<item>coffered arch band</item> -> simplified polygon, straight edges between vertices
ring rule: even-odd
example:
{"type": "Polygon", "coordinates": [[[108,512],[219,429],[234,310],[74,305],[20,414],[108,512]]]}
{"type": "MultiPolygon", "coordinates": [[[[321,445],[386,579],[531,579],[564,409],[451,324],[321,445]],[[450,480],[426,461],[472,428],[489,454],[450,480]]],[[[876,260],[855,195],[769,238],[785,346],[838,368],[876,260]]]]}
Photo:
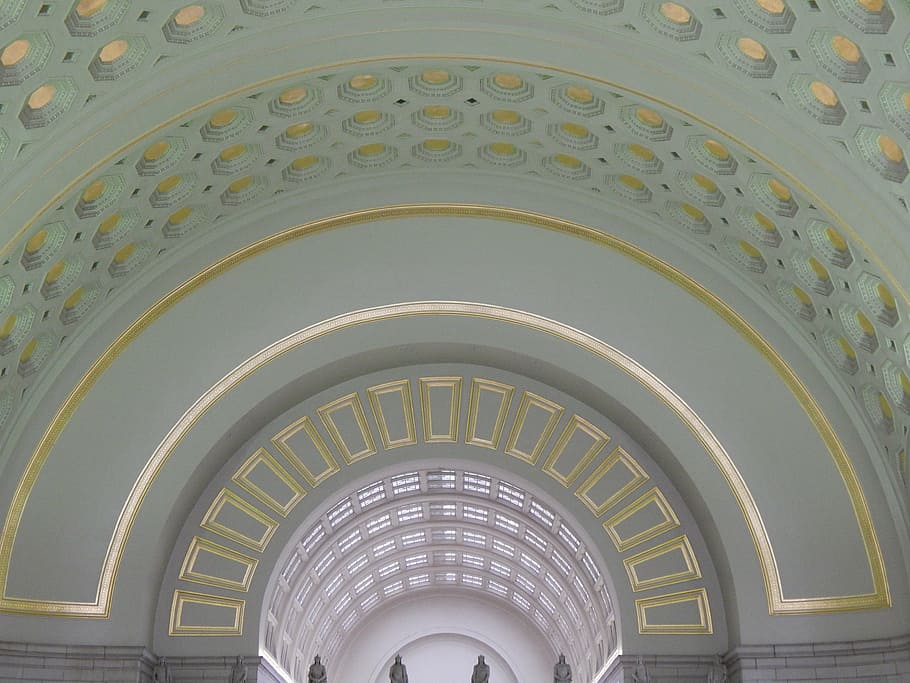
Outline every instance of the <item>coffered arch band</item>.
{"type": "MultiPolygon", "coordinates": [[[[857,277],[862,276],[862,282],[848,282],[849,291],[854,292],[862,291],[868,302],[864,303],[857,298],[856,305],[852,304],[845,306],[842,311],[838,308],[838,314],[847,330],[846,336],[837,334],[831,336],[830,331],[815,330],[811,333],[818,343],[826,349],[825,353],[831,355],[836,366],[850,378],[844,377],[845,381],[853,382],[860,377],[852,378],[858,370],[861,374],[866,373],[866,364],[856,362],[855,356],[856,346],[866,351],[874,347],[875,351],[869,353],[881,352],[882,357],[873,359],[873,364],[877,367],[888,354],[884,351],[886,343],[893,343],[896,349],[900,343],[900,339],[895,340],[890,338],[891,332],[883,328],[869,333],[869,324],[874,328],[876,324],[864,310],[868,310],[864,306],[871,305],[886,322],[884,327],[889,327],[894,319],[895,315],[900,318],[900,314],[893,311],[880,300],[882,296],[886,304],[891,301],[890,296],[890,291],[886,286],[884,290],[877,289],[880,284],[878,275],[871,273],[857,273],[857,277]],[[857,313],[861,313],[861,317],[857,317],[857,313]],[[844,341],[838,340],[839,335],[844,341]],[[887,337],[891,342],[884,341],[887,337]],[[851,351],[844,351],[849,347],[851,351]],[[883,304],[885,308],[881,308],[883,304]]],[[[751,155],[767,164],[769,169],[782,178],[792,182],[792,186],[806,195],[807,204],[812,204],[824,214],[825,220],[829,218],[833,224],[856,240],[856,246],[858,251],[865,249],[863,241],[858,233],[850,228],[849,223],[827,208],[826,197],[820,196],[818,192],[809,187],[799,179],[790,174],[752,145],[748,144],[735,135],[729,134],[718,126],[707,121],[703,117],[685,112],[683,108],[671,102],[658,99],[651,96],[647,93],[608,80],[591,77],[580,72],[567,69],[557,69],[541,64],[534,64],[526,61],[516,60],[491,60],[479,59],[474,61],[485,63],[506,65],[510,68],[542,69],[551,70],[562,75],[567,78],[576,78],[595,83],[626,93],[628,97],[640,98],[641,100],[658,104],[670,111],[681,114],[688,121],[692,121],[705,126],[711,133],[730,141],[731,145],[736,145],[741,147],[747,155],[751,155]]],[[[883,440],[883,448],[887,449],[889,457],[899,459],[902,446],[899,435],[900,429],[894,429],[903,418],[900,412],[904,401],[902,392],[901,363],[895,364],[893,357],[889,363],[885,363],[885,373],[871,373],[869,377],[862,376],[863,382],[870,381],[871,383],[868,387],[857,384],[854,388],[858,391],[858,400],[862,405],[869,419],[876,423],[879,435],[883,440]],[[875,388],[879,382],[883,383],[881,392],[875,388]],[[896,404],[899,410],[895,413],[894,408],[896,404]]],[[[795,255],[794,273],[802,273],[801,277],[808,278],[801,284],[796,284],[796,290],[789,286],[797,281],[786,278],[779,283],[773,283],[777,298],[781,299],[780,305],[788,309],[801,321],[807,320],[807,316],[814,317],[816,309],[820,310],[817,302],[812,301],[814,295],[806,290],[806,288],[812,289],[813,285],[818,287],[818,292],[823,292],[820,296],[827,297],[833,292],[836,297],[847,296],[839,289],[831,289],[828,282],[829,278],[821,278],[827,282],[816,282],[814,273],[823,272],[812,270],[816,263],[821,264],[821,261],[812,256],[815,261],[803,259],[801,255],[795,255]]],[[[170,126],[166,131],[164,127],[157,127],[133,140],[130,144],[117,150],[116,154],[113,154],[105,160],[107,170],[103,170],[99,167],[94,169],[88,175],[80,176],[80,180],[67,186],[67,192],[73,201],[77,201],[77,197],[83,190],[87,189],[88,185],[79,185],[85,182],[94,187],[96,183],[88,181],[93,174],[99,178],[115,165],[114,158],[126,152],[135,153],[139,149],[134,149],[140,141],[148,141],[153,134],[164,134],[173,129],[177,122],[188,115],[216,109],[228,103],[228,95],[221,94],[167,121],[163,126],[170,126]]],[[[437,65],[441,62],[454,64],[456,59],[452,57],[428,55],[422,58],[376,58],[339,63],[316,68],[309,68],[301,71],[274,77],[259,82],[254,86],[241,88],[241,92],[232,92],[232,96],[236,95],[239,103],[243,98],[239,95],[247,95],[251,90],[257,87],[273,86],[277,87],[279,82],[283,83],[293,78],[304,77],[330,67],[346,68],[354,66],[358,69],[362,66],[372,63],[385,65],[394,61],[407,61],[419,59],[431,66],[434,61],[437,65]]],[[[34,344],[23,336],[26,333],[19,334],[20,330],[14,336],[23,347],[31,349],[22,372],[26,384],[32,381],[32,368],[36,367],[47,360],[51,348],[50,337],[45,338],[39,335],[34,337],[34,344]]],[[[745,230],[753,230],[760,240],[769,239],[773,242],[777,240],[777,236],[765,234],[762,231],[767,223],[763,219],[768,217],[761,213],[764,218],[754,219],[750,218],[748,210],[743,216],[745,230]]],[[[754,238],[750,249],[743,253],[738,253],[735,241],[731,243],[734,255],[733,260],[739,259],[740,266],[749,272],[752,266],[750,259],[756,258],[753,252],[756,248],[760,253],[763,247],[755,247],[754,238]]],[[[622,175],[622,178],[633,178],[632,182],[636,187],[622,184],[626,181],[615,180],[621,176],[612,174],[608,184],[620,183],[615,188],[618,192],[617,196],[629,195],[630,197],[641,190],[635,190],[639,183],[633,179],[639,176],[630,176],[622,175]]],[[[127,249],[128,253],[123,254],[124,259],[131,262],[145,259],[155,249],[149,250],[147,244],[142,244],[134,249],[127,249]]],[[[97,297],[94,289],[80,290],[81,302],[80,310],[90,308],[97,297]]],[[[56,270],[52,272],[48,271],[47,275],[54,275],[51,280],[55,280],[61,271],[70,275],[76,273],[78,264],[72,263],[72,268],[66,269],[66,264],[59,267],[57,263],[48,262],[47,266],[53,266],[56,270]]],[[[886,267],[881,274],[890,284],[899,297],[903,294],[899,277],[891,277],[886,267]]],[[[763,185],[763,181],[759,178],[756,182],[762,186],[756,191],[772,203],[777,200],[772,196],[768,194],[769,190],[773,195],[773,191],[768,189],[763,185]]],[[[21,327],[25,325],[29,319],[29,309],[23,309],[22,314],[16,317],[21,327]]],[[[121,273],[132,272],[132,266],[112,266],[119,277],[121,273]]],[[[13,410],[13,404],[17,403],[13,397],[14,392],[6,396],[7,400],[5,404],[9,410],[13,410]]],[[[248,184],[251,192],[254,190],[258,191],[262,189],[256,182],[253,176],[248,177],[253,179],[248,184]]],[[[35,221],[41,212],[27,221],[27,228],[39,227],[35,221]]],[[[875,254],[869,253],[872,263],[880,265],[884,268],[884,264],[875,254]]],[[[233,199],[229,197],[228,206],[217,209],[219,210],[234,211],[233,199]]],[[[784,239],[788,239],[789,230],[777,230],[778,236],[783,235],[784,239]]],[[[692,185],[688,190],[701,196],[702,190],[692,185]]],[[[572,149],[564,146],[558,147],[563,155],[572,149]]],[[[697,212],[705,213],[695,205],[691,205],[698,211],[694,214],[686,214],[690,217],[699,215],[697,212]]],[[[75,323],[80,313],[76,317],[64,315],[67,319],[75,323]]],[[[554,177],[569,171],[565,169],[557,170],[554,177]]],[[[680,213],[677,217],[684,222],[690,220],[680,213]]],[[[237,178],[237,182],[249,180],[247,176],[237,178]]],[[[814,226],[824,232],[823,223],[814,226]]],[[[838,181],[837,177],[830,177],[829,180],[833,183],[838,181]]],[[[41,211],[49,209],[53,204],[47,204],[41,211]]],[[[569,161],[571,167],[578,159],[569,154],[576,161],[569,161]]],[[[727,195],[732,196],[730,189],[724,189],[727,195]]],[[[78,287],[74,287],[70,294],[74,295],[78,287]]],[[[24,240],[27,235],[23,232],[20,242],[24,240]]],[[[722,172],[712,183],[723,177],[722,172]]],[[[55,201],[64,199],[64,195],[60,195],[55,201]]],[[[759,255],[762,260],[767,261],[766,256],[759,255]]],[[[790,210],[785,207],[781,210],[785,213],[790,210]]],[[[756,177],[765,177],[763,173],[759,173],[756,177]]],[[[748,112],[738,112],[746,117],[748,112]]],[[[123,280],[112,283],[116,286],[123,280]]],[[[777,184],[773,186],[783,192],[777,184]]],[[[637,201],[633,196],[629,201],[637,201]]],[[[651,171],[638,171],[646,174],[651,171]]],[[[807,160],[813,155],[806,155],[807,160]]],[[[713,201],[709,196],[706,201],[713,201]]],[[[724,252],[725,248],[716,253],[724,252]]],[[[712,189],[708,194],[714,194],[712,189]]],[[[185,214],[179,214],[185,219],[185,214]]],[[[697,232],[699,226],[694,226],[697,232]]],[[[498,170],[503,171],[505,166],[498,170]]],[[[168,176],[169,179],[177,176],[168,176]]],[[[769,177],[768,182],[774,179],[769,177]]],[[[649,193],[652,189],[646,188],[649,193]]],[[[241,203],[247,202],[245,198],[241,203]]],[[[555,152],[557,147],[552,147],[555,152]]],[[[827,168],[822,170],[827,173],[827,168]]],[[[681,209],[677,205],[675,209],[681,209]]],[[[781,259],[782,263],[787,259],[781,259]]],[[[60,282],[56,287],[60,288],[60,282]]],[[[749,187],[750,192],[754,189],[749,187]]],[[[155,177],[156,181],[161,179],[155,177]]],[[[65,278],[65,282],[70,282],[65,278]]],[[[177,234],[178,230],[172,237],[177,234]]]]}

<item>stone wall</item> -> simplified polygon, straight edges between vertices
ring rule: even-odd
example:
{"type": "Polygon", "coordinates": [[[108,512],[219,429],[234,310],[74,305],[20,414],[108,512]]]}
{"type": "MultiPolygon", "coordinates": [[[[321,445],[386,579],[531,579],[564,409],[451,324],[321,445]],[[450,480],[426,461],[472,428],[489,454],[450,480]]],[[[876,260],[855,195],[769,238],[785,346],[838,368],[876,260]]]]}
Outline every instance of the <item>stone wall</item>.
{"type": "Polygon", "coordinates": [[[151,683],[153,671],[157,658],[144,647],[99,646],[62,646],[0,642],[0,683],[10,683],[60,681],[87,681],[113,683],[151,683]]]}
{"type": "Polygon", "coordinates": [[[807,680],[834,682],[875,683],[910,683],[910,635],[899,638],[862,641],[793,645],[743,646],[735,649],[725,657],[730,677],[730,683],[748,683],[760,681],[784,681],[807,680]]]}

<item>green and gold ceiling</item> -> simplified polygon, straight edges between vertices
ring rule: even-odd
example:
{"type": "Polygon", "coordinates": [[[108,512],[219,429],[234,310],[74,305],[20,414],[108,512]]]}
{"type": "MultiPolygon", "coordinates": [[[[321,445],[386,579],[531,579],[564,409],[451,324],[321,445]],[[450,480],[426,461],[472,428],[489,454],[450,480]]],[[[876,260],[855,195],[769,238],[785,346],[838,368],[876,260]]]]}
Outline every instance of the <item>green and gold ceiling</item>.
{"type": "MultiPolygon", "coordinates": [[[[606,206],[625,205],[702,250],[718,267],[744,281],[802,332],[854,396],[898,478],[906,475],[903,451],[910,418],[910,332],[907,287],[864,242],[862,225],[849,225],[827,207],[822,187],[805,185],[761,153],[761,145],[736,139],[714,124],[617,82],[594,78],[604,70],[592,65],[590,77],[545,66],[482,57],[385,57],[298,68],[254,82],[230,83],[219,97],[200,102],[129,139],[112,155],[93,155],[91,136],[69,151],[55,146],[70,130],[98,121],[98,137],[161,75],[287,24],[379,9],[385,4],[368,0],[314,3],[304,0],[243,0],[192,4],[119,0],[51,1],[0,1],[0,178],[5,188],[0,218],[17,215],[17,203],[30,201],[37,185],[78,150],[81,165],[62,186],[48,187],[27,220],[3,221],[5,258],[0,275],[0,427],[9,430],[26,393],[70,337],[90,327],[109,296],[201,235],[213,235],[233,217],[280,200],[282,194],[307,193],[358,176],[415,170],[514,175],[601,196],[606,206]]],[[[526,2],[501,0],[480,3],[505,15],[528,13],[637,41],[666,55],[695,61],[705,80],[732,81],[780,109],[780,124],[805,129],[809,147],[822,146],[867,181],[873,200],[903,220],[890,228],[900,239],[908,218],[907,152],[910,148],[910,14],[905,4],[880,0],[742,0],[680,3],[631,0],[565,0],[526,2]]]]}

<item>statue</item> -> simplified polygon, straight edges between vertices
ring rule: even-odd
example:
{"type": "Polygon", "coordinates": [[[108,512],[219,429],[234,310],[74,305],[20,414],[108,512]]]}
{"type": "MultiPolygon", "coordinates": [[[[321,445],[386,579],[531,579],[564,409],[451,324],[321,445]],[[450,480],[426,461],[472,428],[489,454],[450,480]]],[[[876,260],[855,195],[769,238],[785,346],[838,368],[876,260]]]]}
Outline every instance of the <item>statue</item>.
{"type": "Polygon", "coordinates": [[[242,656],[238,656],[232,668],[231,672],[230,683],[247,683],[247,675],[246,668],[244,664],[244,659],[242,656]]]}
{"type": "Polygon", "coordinates": [[[571,667],[566,663],[564,654],[560,654],[557,663],[554,667],[554,683],[571,683],[572,679],[572,674],[571,667]]]}
{"type": "Polygon", "coordinates": [[[408,678],[406,666],[402,663],[401,654],[395,656],[395,660],[390,669],[389,673],[390,683],[408,683],[408,678]]]}
{"type": "Polygon", "coordinates": [[[490,667],[485,663],[483,655],[479,655],[477,663],[474,667],[472,676],[471,683],[489,683],[490,667]]]}
{"type": "Polygon", "coordinates": [[[643,662],[641,657],[639,655],[636,666],[632,674],[632,683],[651,683],[651,679],[646,667],[643,662]]]}
{"type": "Polygon", "coordinates": [[[316,655],[312,664],[309,669],[307,683],[327,683],[327,675],[325,666],[321,663],[321,659],[319,655],[316,655]]]}
{"type": "Polygon", "coordinates": [[[726,668],[721,657],[719,655],[715,656],[713,664],[708,672],[707,683],[727,683],[728,679],[726,668]]]}
{"type": "Polygon", "coordinates": [[[158,662],[154,670],[153,679],[153,683],[173,683],[173,679],[169,671],[166,659],[167,658],[161,657],[158,662]]]}

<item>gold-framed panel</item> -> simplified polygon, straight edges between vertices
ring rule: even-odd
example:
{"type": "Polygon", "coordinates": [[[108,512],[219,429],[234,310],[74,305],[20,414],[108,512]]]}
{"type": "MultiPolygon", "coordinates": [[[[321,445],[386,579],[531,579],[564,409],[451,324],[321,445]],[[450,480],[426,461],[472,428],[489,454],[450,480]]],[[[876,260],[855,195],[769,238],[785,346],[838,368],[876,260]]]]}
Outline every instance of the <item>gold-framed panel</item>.
{"type": "Polygon", "coordinates": [[[425,443],[456,443],[458,439],[463,377],[423,377],[419,380],[423,434],[425,443]],[[451,392],[449,412],[448,427],[445,432],[435,433],[433,426],[431,390],[440,388],[447,389],[451,392]]]}
{"type": "Polygon", "coordinates": [[[283,429],[271,439],[272,444],[292,465],[301,475],[310,487],[314,488],[339,471],[340,467],[311,419],[307,416],[303,416],[283,429]],[[324,470],[318,473],[313,473],[287,442],[292,437],[302,430],[307,435],[326,466],[324,470]]]}
{"type": "Polygon", "coordinates": [[[641,465],[621,446],[617,446],[611,453],[582,484],[574,493],[596,517],[600,517],[608,510],[647,482],[651,478],[641,465]],[[623,466],[633,476],[629,481],[603,501],[597,502],[590,497],[590,493],[600,480],[617,465],[623,466]]]}
{"type": "Polygon", "coordinates": [[[278,527],[279,523],[251,504],[241,498],[231,490],[223,488],[206,512],[199,526],[207,530],[259,552],[264,551],[278,527]],[[249,536],[218,521],[218,516],[227,506],[231,506],[265,527],[260,537],[256,538],[249,536]]]}
{"type": "Polygon", "coordinates": [[[248,592],[259,560],[207,539],[195,535],[189,545],[178,575],[178,579],[217,587],[240,592],[248,592]],[[236,563],[244,567],[243,578],[239,581],[206,573],[199,570],[195,566],[201,552],[206,552],[236,563]]]}
{"type": "Polygon", "coordinates": [[[305,490],[289,472],[264,448],[258,448],[232,476],[232,481],[248,493],[277,512],[283,517],[287,516],[306,494],[305,490]],[[280,480],[287,486],[291,496],[283,502],[251,480],[249,476],[259,466],[266,467],[280,480]]]}
{"type": "Polygon", "coordinates": [[[680,526],[680,522],[670,503],[660,489],[655,486],[643,495],[625,507],[604,523],[603,527],[619,552],[623,552],[665,532],[680,526]],[[650,505],[654,505],[661,515],[663,519],[655,525],[624,538],[616,527],[650,505]]]}
{"type": "Polygon", "coordinates": [[[181,590],[174,590],[169,622],[169,636],[242,636],[245,605],[245,600],[181,590]],[[183,615],[185,607],[192,604],[218,607],[233,610],[234,614],[233,623],[228,626],[218,626],[187,624],[183,623],[183,615]]]}
{"type": "Polygon", "coordinates": [[[696,555],[686,534],[679,537],[672,539],[623,560],[624,564],[633,592],[661,588],[680,583],[701,578],[702,574],[696,555]],[[640,578],[638,571],[641,564],[672,553],[679,553],[686,567],[685,570],[647,579],[640,578]]]}
{"type": "Polygon", "coordinates": [[[525,390],[522,394],[509,436],[505,448],[505,453],[535,466],[557,424],[565,411],[564,407],[532,392],[525,390]],[[518,445],[530,408],[537,408],[549,414],[544,427],[530,451],[522,451],[518,445]]]}
{"type": "Polygon", "coordinates": [[[587,420],[576,414],[573,414],[544,463],[541,470],[555,479],[566,488],[570,487],[606,445],[610,441],[611,437],[587,420]],[[592,438],[592,444],[569,473],[564,474],[557,470],[556,466],[572,438],[578,431],[592,438]]]}
{"type": "Polygon", "coordinates": [[[407,378],[370,387],[366,389],[368,398],[379,432],[382,445],[384,450],[417,444],[417,432],[410,383],[407,378]],[[391,394],[399,394],[404,418],[405,436],[395,439],[391,437],[386,415],[382,409],[381,398],[391,394]]]}
{"type": "Polygon", "coordinates": [[[377,452],[374,439],[358,393],[354,392],[317,408],[317,413],[345,462],[350,464],[371,456],[377,452]],[[350,410],[363,440],[363,447],[355,451],[345,440],[335,418],[336,413],[350,409],[350,410]]]}
{"type": "Polygon", "coordinates": [[[484,378],[473,377],[471,384],[465,444],[498,450],[513,395],[515,390],[514,386],[484,378]],[[477,436],[478,413],[481,397],[484,392],[491,393],[500,397],[500,402],[494,424],[489,437],[477,436]]]}
{"type": "Polygon", "coordinates": [[[38,443],[18,483],[0,535],[0,611],[49,616],[105,618],[109,615],[114,582],[130,531],[144,499],[164,463],[200,417],[245,378],[286,351],[336,331],[398,317],[436,315],[479,317],[527,327],[562,339],[623,370],[664,403],[686,425],[721,472],[741,510],[756,549],[771,614],[819,614],[891,607],[891,595],[881,548],[862,486],[852,463],[828,419],[800,379],[771,345],[721,299],[674,267],[634,245],[595,228],[538,213],[500,207],[456,204],[415,204],[360,210],[293,227],[255,242],[199,272],[146,310],[108,347],[67,396],[38,443]],[[207,390],[177,422],[146,463],[125,501],[103,561],[94,603],[29,599],[7,595],[7,583],[13,546],[29,495],[57,440],[85,397],[131,342],[162,315],[204,284],[251,258],[292,240],[334,229],[388,218],[447,216],[490,218],[513,221],[574,236],[613,250],[664,277],[716,313],[761,354],[803,408],[827,448],[844,483],[861,534],[873,584],[871,592],[840,596],[786,597],[770,539],[751,491],[723,446],[694,410],[656,376],[614,347],[569,326],[533,314],[493,305],[464,302],[407,302],[351,312],[317,323],[283,339],[280,352],[276,343],[266,347],[207,390]]]}
{"type": "Polygon", "coordinates": [[[635,600],[639,629],[639,633],[643,635],[708,635],[713,634],[713,623],[707,593],[705,588],[645,598],[640,598],[635,600]],[[691,602],[699,617],[697,622],[687,623],[670,624],[657,622],[648,618],[648,610],[668,606],[677,605],[691,602]]]}

